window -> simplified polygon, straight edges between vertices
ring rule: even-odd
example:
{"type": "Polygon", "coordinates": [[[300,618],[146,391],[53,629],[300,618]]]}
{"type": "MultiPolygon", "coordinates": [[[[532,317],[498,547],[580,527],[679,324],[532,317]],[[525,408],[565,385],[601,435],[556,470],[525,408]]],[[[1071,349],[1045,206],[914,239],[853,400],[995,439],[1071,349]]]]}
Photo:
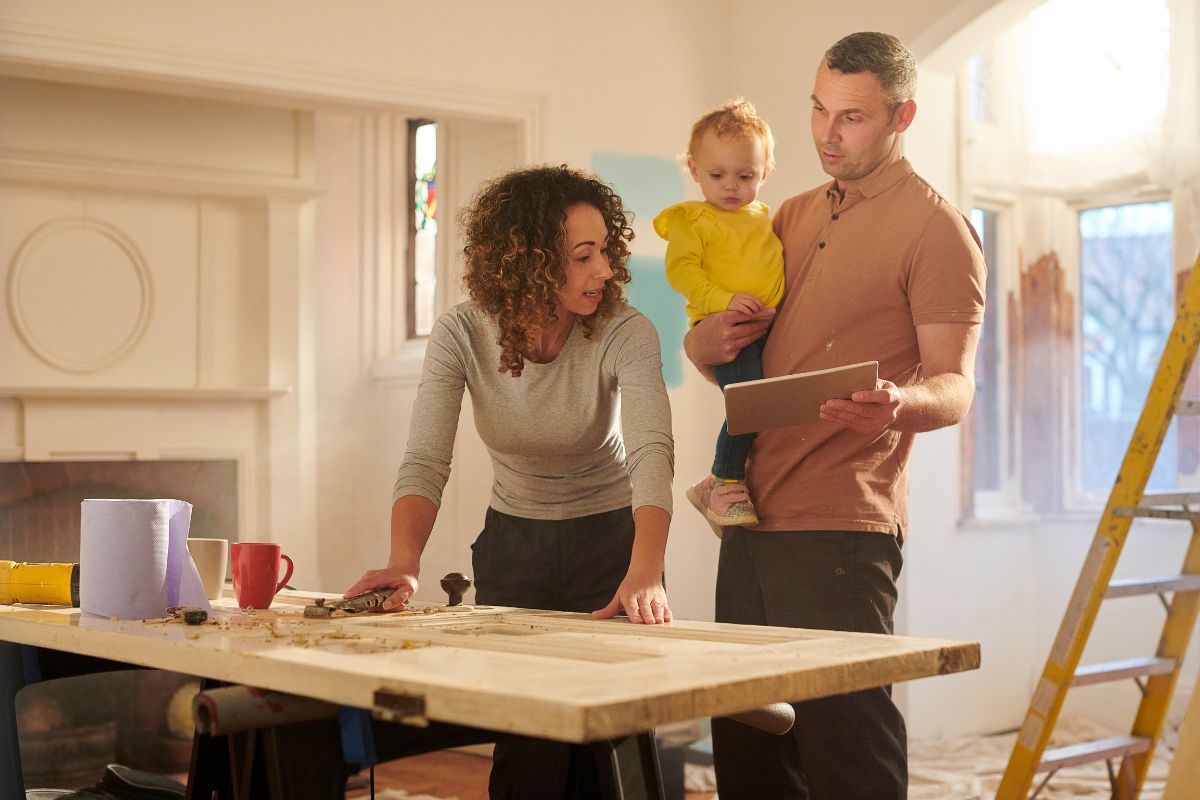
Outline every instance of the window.
{"type": "Polygon", "coordinates": [[[974,124],[988,124],[994,122],[991,92],[992,83],[991,79],[992,59],[989,51],[973,55],[966,63],[966,81],[968,93],[968,119],[974,124]]]}
{"type": "MultiPolygon", "coordinates": [[[[1084,494],[1108,495],[1140,413],[1175,315],[1172,257],[1172,205],[1168,201],[1111,206],[1084,210],[1079,215],[1081,290],[1080,337],[1080,478],[1084,494]]],[[[1171,428],[1147,488],[1162,491],[1176,488],[1176,434],[1171,428]]]]}
{"type": "MultiPolygon", "coordinates": [[[[962,511],[967,518],[1093,511],[1110,493],[1175,317],[1176,277],[1172,249],[1175,208],[1165,200],[1173,182],[1183,184],[1195,162],[1178,143],[1196,141],[1168,110],[1168,98],[1194,96],[1189,72],[1194,52],[1175,46],[1192,41],[1175,29],[1169,0],[1047,0],[1026,17],[984,45],[960,68],[960,165],[967,194],[1003,205],[980,202],[970,211],[988,262],[987,307],[976,362],[976,398],[963,435],[962,511]],[[1138,107],[1138,119],[1128,125],[1089,125],[1088,113],[1097,106],[1138,107]]],[[[1171,428],[1148,485],[1155,491],[1172,491],[1196,472],[1200,451],[1185,434],[1188,419],[1171,428]]]]}
{"type": "Polygon", "coordinates": [[[437,123],[426,120],[410,120],[408,124],[408,206],[412,214],[408,231],[406,303],[407,335],[409,339],[428,336],[431,331],[436,312],[437,265],[436,261],[438,224],[437,219],[437,123]]]}
{"type": "Polygon", "coordinates": [[[998,290],[999,274],[997,226],[999,211],[975,207],[971,210],[970,219],[980,238],[987,268],[985,299],[986,316],[981,328],[975,363],[976,392],[972,410],[973,422],[972,471],[975,492],[1000,492],[1003,486],[1005,446],[1002,437],[1001,392],[1000,369],[1002,363],[999,332],[1002,312],[998,290]]]}
{"type": "MultiPolygon", "coordinates": [[[[1174,320],[1176,284],[1172,252],[1174,210],[1170,201],[1129,203],[1064,212],[1078,227],[1078,267],[1062,266],[1053,250],[1023,263],[1019,285],[1007,286],[1001,263],[1003,211],[973,207],[970,218],[980,236],[988,269],[985,300],[987,308],[976,357],[976,393],[964,440],[964,459],[970,479],[964,483],[964,514],[976,517],[1024,508],[1039,513],[1056,513],[1101,502],[1111,490],[1174,320]]],[[[1171,492],[1194,457],[1181,451],[1174,425],[1169,431],[1147,488],[1171,492]]]]}

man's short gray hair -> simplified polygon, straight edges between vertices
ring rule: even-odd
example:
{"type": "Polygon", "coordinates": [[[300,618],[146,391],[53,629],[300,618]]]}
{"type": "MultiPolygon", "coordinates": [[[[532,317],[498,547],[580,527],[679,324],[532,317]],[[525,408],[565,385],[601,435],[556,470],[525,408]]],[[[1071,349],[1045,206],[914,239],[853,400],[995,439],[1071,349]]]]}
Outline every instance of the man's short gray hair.
{"type": "Polygon", "coordinates": [[[911,52],[899,39],[889,34],[878,32],[858,32],[842,38],[825,53],[824,60],[829,69],[847,74],[870,73],[880,81],[885,97],[892,106],[914,99],[916,84],[916,64],[911,52]]]}

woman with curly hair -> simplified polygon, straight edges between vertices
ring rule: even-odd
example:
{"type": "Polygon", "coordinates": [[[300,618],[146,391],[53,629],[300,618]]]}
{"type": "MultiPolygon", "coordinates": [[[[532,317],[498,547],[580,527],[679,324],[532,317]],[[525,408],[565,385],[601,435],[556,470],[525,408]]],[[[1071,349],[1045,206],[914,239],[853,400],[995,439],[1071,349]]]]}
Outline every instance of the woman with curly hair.
{"type": "MultiPolygon", "coordinates": [[[[564,166],[521,169],[487,183],[460,216],[465,234],[465,284],[471,300],[455,306],[434,322],[411,420],[407,450],[393,492],[390,558],[385,568],[367,571],[346,595],[395,586],[383,610],[401,609],[417,589],[421,555],[429,538],[448,476],[464,388],[470,392],[476,427],[491,456],[495,480],[482,532],[471,547],[477,603],[582,612],[606,619],[624,610],[631,622],[653,624],[671,621],[662,575],[672,498],[673,444],[657,334],[648,319],[624,302],[623,285],[629,281],[627,242],[633,237],[620,198],[598,179],[564,166]]],[[[497,745],[490,788],[492,797],[556,797],[580,750],[532,741],[497,745]]]]}

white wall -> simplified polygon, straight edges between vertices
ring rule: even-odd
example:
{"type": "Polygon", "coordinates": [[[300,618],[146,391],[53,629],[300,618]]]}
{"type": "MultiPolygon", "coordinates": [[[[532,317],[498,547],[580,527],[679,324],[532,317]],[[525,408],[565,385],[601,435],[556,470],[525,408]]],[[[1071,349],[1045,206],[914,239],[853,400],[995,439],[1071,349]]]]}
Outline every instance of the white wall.
{"type": "MultiPolygon", "coordinates": [[[[543,161],[586,167],[599,150],[672,158],[683,148],[688,125],[698,112],[734,94],[745,94],[774,125],[778,165],[762,196],[770,206],[823,180],[808,133],[808,94],[820,54],[837,38],[856,29],[891,30],[926,56],[972,15],[1032,2],[927,0],[905,3],[830,4],[782,0],[585,4],[533,0],[505,3],[404,4],[383,0],[187,4],[121,0],[82,4],[63,0],[8,0],[0,9],[0,26],[35,36],[62,53],[62,72],[83,81],[77,60],[101,62],[109,45],[129,44],[157,54],[152,79],[186,93],[242,94],[247,101],[274,102],[239,84],[239,69],[319,87],[346,76],[363,85],[422,82],[479,95],[481,120],[494,117],[487,98],[494,93],[535,97],[540,112],[536,151],[543,161]],[[203,80],[188,73],[198,57],[211,63],[203,80]]],[[[957,496],[958,430],[921,435],[913,459],[911,538],[906,550],[899,623],[903,633],[981,640],[984,668],[974,673],[898,687],[914,735],[1009,728],[1019,723],[1090,538],[1091,522],[959,528],[957,496]]],[[[319,99],[314,145],[319,189],[313,308],[311,390],[316,393],[316,473],[321,589],[338,590],[384,556],[392,478],[406,439],[412,384],[373,381],[371,333],[363,328],[371,294],[359,218],[371,194],[369,176],[354,159],[364,152],[362,98],[337,108],[319,99]]],[[[682,498],[682,489],[706,469],[719,404],[717,392],[686,370],[683,385],[672,391],[677,449],[676,514],[668,556],[668,579],[674,607],[682,617],[711,618],[717,541],[682,498]]],[[[468,567],[467,545],[479,526],[489,470],[467,422],[460,436],[455,472],[425,574],[432,598],[441,572],[468,567]]],[[[952,71],[958,57],[922,74],[918,118],[905,144],[915,166],[951,199],[957,195],[952,71]]],[[[1149,604],[1118,609],[1118,626],[1099,634],[1089,657],[1147,645],[1160,612],[1149,604]]],[[[1156,527],[1147,538],[1149,556],[1133,559],[1121,572],[1167,571],[1179,535],[1156,527]]],[[[662,252],[643,220],[637,222],[636,254],[662,252]]],[[[1096,714],[1123,703],[1110,697],[1123,687],[1084,704],[1096,714]]],[[[120,81],[128,66],[106,61],[104,82],[120,81]]],[[[22,53],[0,49],[9,71],[22,71],[22,53]]]]}

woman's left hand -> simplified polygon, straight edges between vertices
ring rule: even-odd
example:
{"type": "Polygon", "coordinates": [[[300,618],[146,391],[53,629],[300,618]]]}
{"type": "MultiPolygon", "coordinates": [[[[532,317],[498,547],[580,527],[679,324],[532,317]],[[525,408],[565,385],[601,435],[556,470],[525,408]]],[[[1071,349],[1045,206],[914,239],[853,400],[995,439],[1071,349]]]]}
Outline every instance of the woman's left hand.
{"type": "Polygon", "coordinates": [[[659,575],[641,576],[631,570],[625,577],[611,602],[606,607],[592,613],[595,619],[605,619],[613,617],[623,608],[629,618],[633,623],[656,624],[667,623],[673,619],[668,604],[665,589],[659,575]]]}

